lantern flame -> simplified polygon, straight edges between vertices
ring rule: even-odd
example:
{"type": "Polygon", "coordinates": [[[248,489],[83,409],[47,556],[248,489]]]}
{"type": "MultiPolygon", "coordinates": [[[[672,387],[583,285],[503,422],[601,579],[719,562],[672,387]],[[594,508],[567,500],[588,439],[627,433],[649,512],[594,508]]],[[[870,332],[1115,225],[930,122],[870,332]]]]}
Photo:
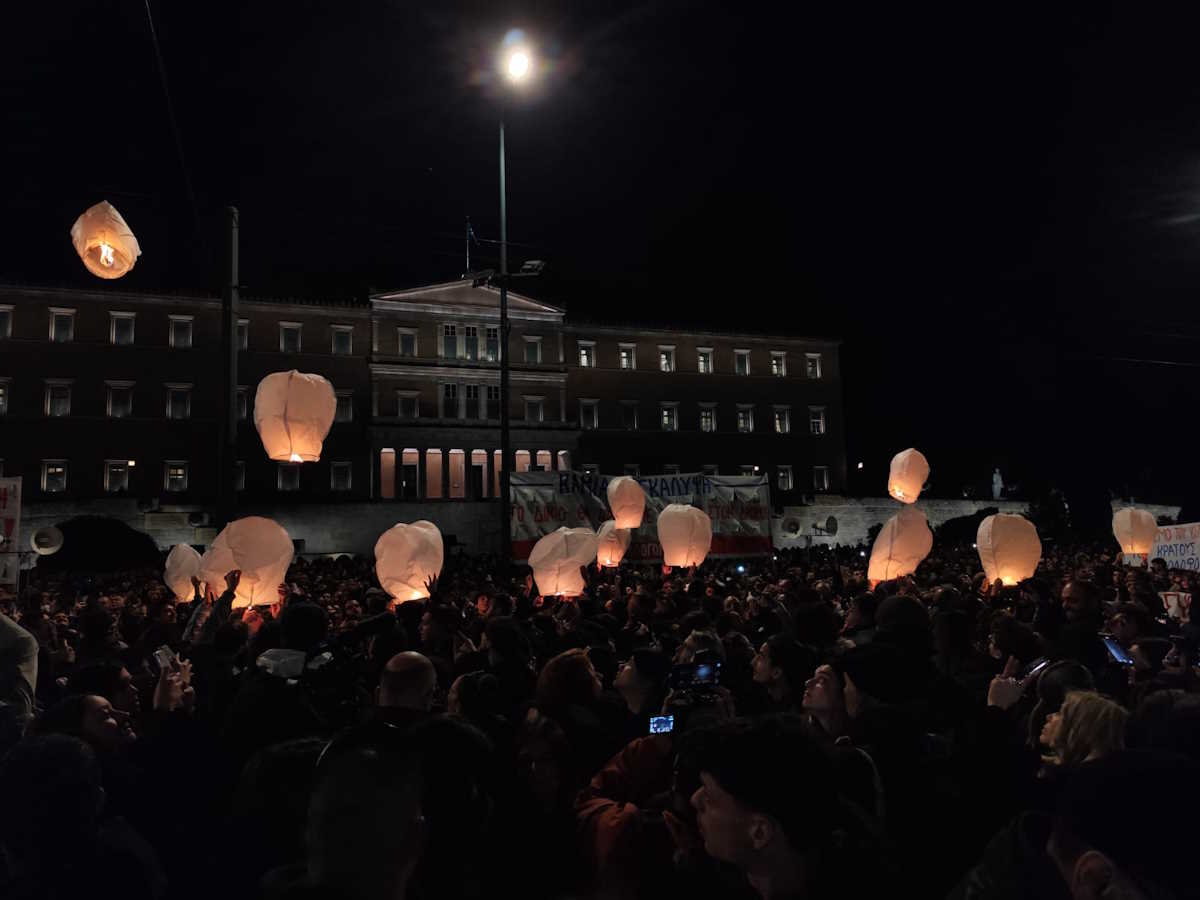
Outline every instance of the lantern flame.
{"type": "Polygon", "coordinates": [[[289,458],[289,462],[303,462],[302,457],[298,453],[292,452],[289,458]]]}
{"type": "Polygon", "coordinates": [[[114,263],[114,252],[112,247],[106,243],[101,242],[99,246],[100,254],[100,263],[106,267],[111,267],[114,263]]]}

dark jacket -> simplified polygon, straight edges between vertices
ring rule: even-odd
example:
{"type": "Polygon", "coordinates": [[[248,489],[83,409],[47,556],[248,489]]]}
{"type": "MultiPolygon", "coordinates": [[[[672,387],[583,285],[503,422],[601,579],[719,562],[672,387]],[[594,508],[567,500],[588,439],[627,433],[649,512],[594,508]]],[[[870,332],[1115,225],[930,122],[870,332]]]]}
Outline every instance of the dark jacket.
{"type": "Polygon", "coordinates": [[[1015,897],[1024,900],[1071,900],[1068,888],[1045,849],[1052,823],[1050,817],[1041,813],[1026,813],[1016,819],[996,836],[987,847],[981,860],[948,895],[947,900],[1008,900],[1015,897]]]}

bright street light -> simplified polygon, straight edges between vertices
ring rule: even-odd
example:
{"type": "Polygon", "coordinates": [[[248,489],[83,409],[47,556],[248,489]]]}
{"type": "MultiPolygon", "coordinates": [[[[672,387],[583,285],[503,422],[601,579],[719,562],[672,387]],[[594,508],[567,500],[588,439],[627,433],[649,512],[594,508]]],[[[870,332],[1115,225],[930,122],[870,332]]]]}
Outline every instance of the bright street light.
{"type": "Polygon", "coordinates": [[[525,50],[517,49],[510,54],[507,61],[506,69],[509,79],[515,82],[522,81],[529,71],[531,63],[530,56],[525,50]]]}

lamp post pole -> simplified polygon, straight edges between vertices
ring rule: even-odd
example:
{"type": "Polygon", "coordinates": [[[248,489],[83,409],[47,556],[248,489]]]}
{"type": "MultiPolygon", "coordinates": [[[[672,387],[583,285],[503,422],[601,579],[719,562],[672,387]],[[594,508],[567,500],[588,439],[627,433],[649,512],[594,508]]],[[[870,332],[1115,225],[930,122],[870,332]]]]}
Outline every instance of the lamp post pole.
{"type": "Polygon", "coordinates": [[[506,560],[511,557],[510,532],[510,466],[512,462],[510,443],[509,352],[507,234],[506,209],[505,140],[504,124],[502,113],[499,126],[500,247],[500,406],[501,454],[499,504],[499,547],[502,558],[506,560]]]}
{"type": "Polygon", "coordinates": [[[220,444],[218,460],[218,529],[232,521],[234,512],[235,490],[233,473],[236,456],[238,419],[237,406],[238,331],[237,327],[239,278],[238,269],[238,243],[239,217],[237,208],[230,205],[227,209],[228,236],[227,259],[227,280],[222,293],[223,398],[221,408],[220,444]]]}

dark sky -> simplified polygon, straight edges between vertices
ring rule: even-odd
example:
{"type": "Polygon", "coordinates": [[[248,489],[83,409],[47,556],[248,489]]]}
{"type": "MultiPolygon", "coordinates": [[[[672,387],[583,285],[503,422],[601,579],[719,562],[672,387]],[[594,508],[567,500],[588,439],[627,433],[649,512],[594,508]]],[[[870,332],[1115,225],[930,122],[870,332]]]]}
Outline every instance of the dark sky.
{"type": "Polygon", "coordinates": [[[510,230],[514,258],[550,262],[537,293],[582,317],[819,334],[843,338],[851,458],[868,460],[866,491],[879,492],[886,458],[907,445],[923,447],[933,462],[935,491],[952,495],[965,480],[985,481],[994,463],[1029,486],[1075,480],[1168,497],[1191,491],[1200,377],[1200,68],[1192,46],[1198,22],[1153,11],[1151,3],[882,4],[612,3],[424,3],[385,1],[153,3],[183,157],[176,149],[142,0],[78,0],[20,12],[0,40],[5,208],[0,280],[94,285],[73,256],[66,231],[80,210],[107,197],[137,232],[145,255],[121,287],[196,289],[215,285],[221,206],[233,202],[242,210],[242,280],[248,293],[347,296],[455,277],[463,270],[463,219],[469,214],[481,239],[497,238],[496,127],[501,100],[491,56],[509,26],[525,28],[545,65],[535,90],[509,104],[510,230]]]}

